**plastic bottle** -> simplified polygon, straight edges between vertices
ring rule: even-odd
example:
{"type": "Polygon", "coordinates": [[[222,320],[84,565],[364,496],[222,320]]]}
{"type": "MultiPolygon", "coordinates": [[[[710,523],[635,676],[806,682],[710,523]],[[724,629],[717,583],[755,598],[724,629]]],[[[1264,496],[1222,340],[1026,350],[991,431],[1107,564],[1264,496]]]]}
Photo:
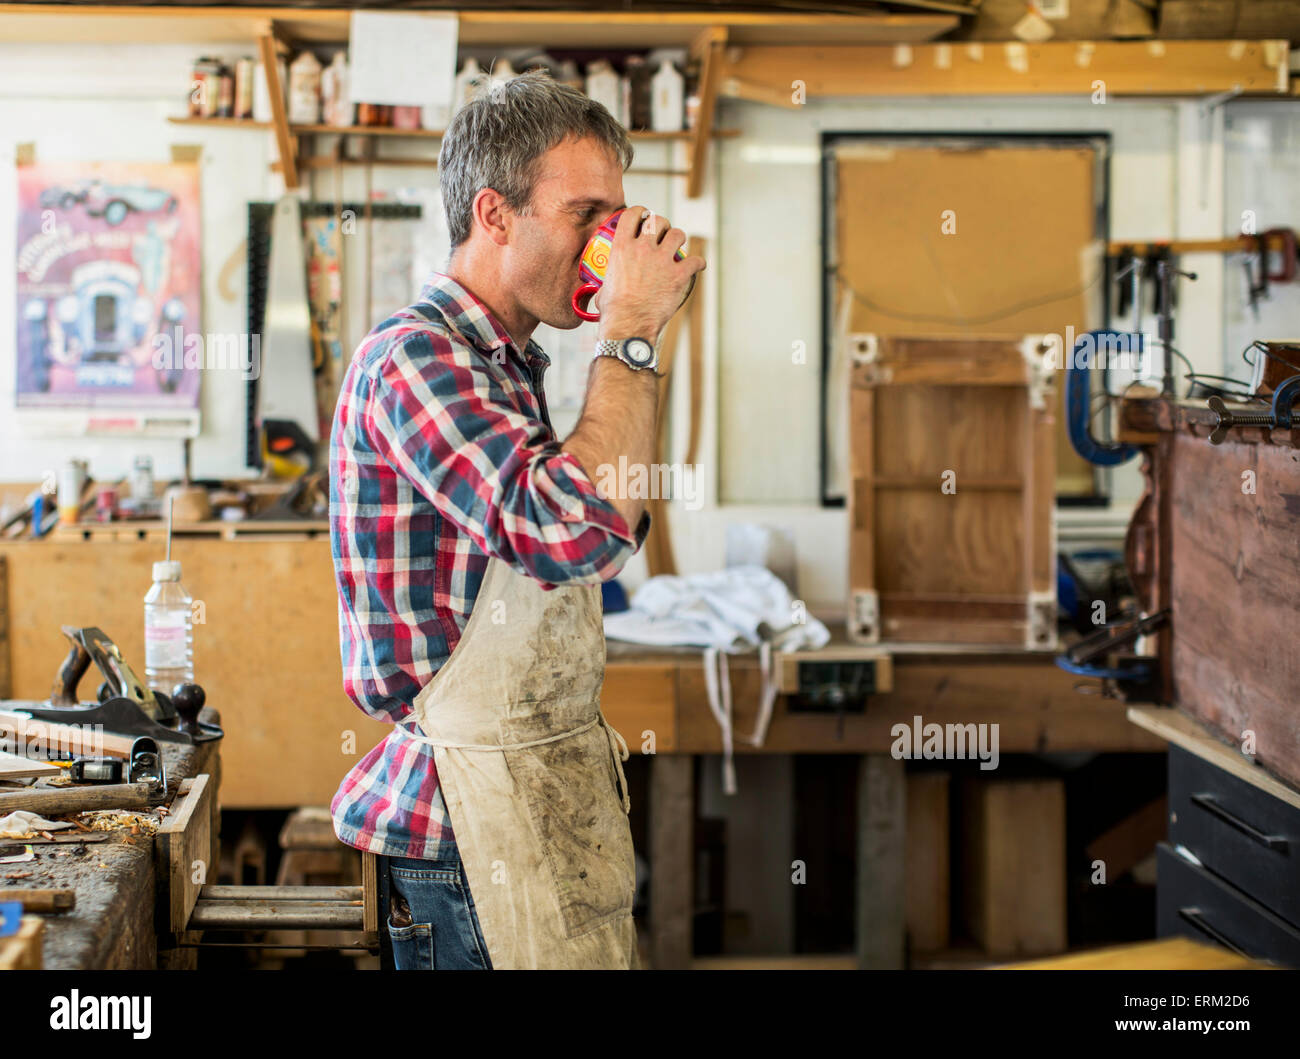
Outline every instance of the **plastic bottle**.
{"type": "Polygon", "coordinates": [[[467,103],[473,100],[482,90],[486,81],[479,63],[471,56],[466,61],[455,81],[452,109],[453,115],[467,103]]]}
{"type": "Polygon", "coordinates": [[[321,64],[310,51],[304,51],[289,65],[288,119],[291,124],[318,124],[321,120],[321,64]]]}
{"type": "Polygon", "coordinates": [[[145,681],[151,689],[169,694],[177,684],[194,682],[192,620],[192,598],[180,583],[181,565],[179,561],[166,560],[153,563],[153,584],[144,600],[145,638],[145,681]]]}
{"type": "Polygon", "coordinates": [[[654,77],[652,83],[652,130],[658,132],[680,132],[684,127],[684,78],[671,61],[665,60],[654,77]]]}
{"type": "Polygon", "coordinates": [[[617,121],[624,122],[621,79],[608,62],[602,59],[593,61],[587,68],[586,79],[586,93],[590,98],[604,106],[617,121]]]}

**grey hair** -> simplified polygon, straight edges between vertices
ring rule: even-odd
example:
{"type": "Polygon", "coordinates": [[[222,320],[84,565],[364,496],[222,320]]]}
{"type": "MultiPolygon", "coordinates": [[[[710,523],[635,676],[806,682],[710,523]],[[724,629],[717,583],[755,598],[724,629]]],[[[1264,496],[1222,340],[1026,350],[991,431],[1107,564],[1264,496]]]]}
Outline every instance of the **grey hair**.
{"type": "Polygon", "coordinates": [[[634,153],[626,130],[604,106],[570,86],[557,82],[543,71],[531,71],[500,84],[463,106],[454,116],[441,142],[438,165],[443,202],[453,251],[470,237],[474,197],[485,187],[498,191],[513,210],[525,213],[530,207],[540,156],[571,137],[593,137],[608,148],[627,170],[634,153]]]}

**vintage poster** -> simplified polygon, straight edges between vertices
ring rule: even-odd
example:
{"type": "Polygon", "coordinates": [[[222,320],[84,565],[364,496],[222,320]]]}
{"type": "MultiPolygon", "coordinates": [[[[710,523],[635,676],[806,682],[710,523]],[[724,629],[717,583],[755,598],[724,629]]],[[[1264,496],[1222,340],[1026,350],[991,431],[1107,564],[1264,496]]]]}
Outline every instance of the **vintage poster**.
{"type": "Polygon", "coordinates": [[[81,409],[94,413],[184,411],[197,409],[201,367],[206,365],[201,321],[199,185],[197,164],[135,163],[52,163],[21,166],[18,171],[16,403],[20,409],[81,409]]]}

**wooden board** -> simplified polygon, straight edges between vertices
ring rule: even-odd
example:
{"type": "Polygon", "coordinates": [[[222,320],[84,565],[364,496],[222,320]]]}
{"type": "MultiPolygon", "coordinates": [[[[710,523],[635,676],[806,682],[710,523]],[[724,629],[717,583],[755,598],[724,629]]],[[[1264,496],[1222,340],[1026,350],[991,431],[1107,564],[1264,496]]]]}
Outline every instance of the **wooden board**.
{"type": "Polygon", "coordinates": [[[601,709],[608,723],[627,739],[632,754],[638,754],[651,738],[656,753],[678,750],[676,718],[677,676],[675,667],[662,665],[607,665],[601,696],[601,709]]]}
{"type": "Polygon", "coordinates": [[[62,770],[57,766],[44,761],[40,761],[10,753],[0,750],[0,779],[15,779],[28,777],[55,776],[60,774],[62,770]]]}
{"type": "Polygon", "coordinates": [[[1183,970],[1276,969],[1275,966],[1241,957],[1220,946],[1203,944],[1187,938],[1169,938],[1156,941],[1098,949],[1045,959],[1001,965],[991,969],[1036,970],[1183,970]]]}
{"type": "Polygon", "coordinates": [[[203,887],[209,877],[215,879],[218,865],[212,863],[211,822],[211,805],[212,791],[207,773],[182,782],[168,814],[155,837],[155,852],[158,884],[160,891],[157,906],[160,931],[177,934],[185,930],[203,887]]]}
{"type": "Polygon", "coordinates": [[[963,907],[968,930],[990,956],[1043,955],[1064,951],[1067,943],[1065,814],[1064,783],[1058,779],[1041,780],[972,780],[962,786],[963,907]]]}
{"type": "MultiPolygon", "coordinates": [[[[230,808],[265,808],[328,805],[347,771],[391,729],[362,713],[343,692],[338,627],[338,601],[328,540],[225,540],[187,537],[173,541],[173,556],[183,563],[183,582],[201,608],[194,628],[196,680],[205,688],[208,704],[218,710],[226,734],[221,746],[223,803],[230,808]]],[[[151,579],[151,563],[163,555],[160,541],[94,541],[0,542],[0,554],[11,557],[9,602],[13,621],[14,693],[24,699],[45,699],[68,647],[59,625],[97,625],[113,638],[137,672],[143,672],[142,599],[151,579]]],[[[93,675],[86,675],[82,698],[94,697],[93,675]]]]}
{"type": "MultiPolygon", "coordinates": [[[[118,735],[69,724],[60,724],[29,717],[19,712],[25,708],[47,708],[49,702],[10,700],[0,704],[0,736],[11,745],[55,749],[71,754],[91,756],[129,756],[136,737],[118,735]]],[[[91,678],[87,675],[87,688],[82,691],[83,701],[89,701],[91,678]]]]}
{"type": "MultiPolygon", "coordinates": [[[[735,753],[889,753],[896,740],[891,730],[898,722],[911,726],[915,716],[922,715],[926,723],[964,724],[974,720],[999,723],[1000,754],[1080,750],[1160,753],[1164,742],[1127,721],[1124,703],[1077,691],[1080,686],[1098,685],[1062,671],[1047,657],[1014,660],[953,656],[944,658],[894,658],[894,691],[872,696],[864,714],[792,713],[784,699],[778,698],[764,746],[756,749],[738,738],[735,753]]],[[[702,665],[694,659],[679,671],[677,746],[683,751],[717,754],[722,750],[719,729],[708,708],[702,665]]],[[[762,678],[756,660],[729,659],[735,733],[746,734],[753,730],[758,711],[762,678]]]]}
{"type": "MultiPolygon", "coordinates": [[[[835,142],[834,260],[839,282],[832,288],[831,315],[850,334],[939,337],[1045,334],[1065,335],[1069,326],[1080,332],[1098,323],[1102,276],[1101,241],[1106,233],[1098,228],[1103,192],[1096,179],[1102,161],[1092,140],[1027,142],[937,138],[931,142],[872,137],[835,142]],[[875,207],[882,200],[891,203],[887,211],[875,207]]],[[[1055,490],[1066,495],[1093,494],[1093,468],[1072,449],[1065,426],[1063,385],[1052,402],[1055,490]]],[[[972,364],[962,377],[992,385],[1003,378],[987,374],[987,365],[972,364]]],[[[940,426],[946,409],[940,406],[923,413],[929,426],[940,426]]],[[[921,384],[925,379],[914,374],[896,381],[921,384]]]]}
{"type": "Polygon", "coordinates": [[[8,576],[7,561],[4,556],[0,556],[0,700],[9,699],[12,694],[10,651],[10,635],[8,609],[8,576]]]}
{"type": "Polygon", "coordinates": [[[22,916],[17,934],[7,938],[0,939],[0,970],[39,970],[43,968],[43,946],[44,920],[38,915],[26,914],[22,916]]]}
{"type": "MultiPolygon", "coordinates": [[[[560,46],[572,49],[649,48],[687,44],[701,27],[726,24],[738,40],[756,43],[829,43],[837,41],[929,41],[954,27],[959,19],[950,13],[841,15],[715,11],[677,12],[613,12],[601,5],[598,11],[494,11],[466,10],[458,12],[460,45],[560,46]]],[[[0,16],[6,21],[6,41],[69,42],[211,43],[254,39],[267,21],[273,21],[278,34],[291,41],[342,43],[349,39],[349,10],[314,9],[308,6],[129,6],[77,5],[76,18],[69,18],[66,5],[12,3],[0,5],[0,16]]]]}
{"type": "Polygon", "coordinates": [[[920,44],[904,48],[863,45],[820,47],[756,46],[729,50],[721,73],[724,93],[730,79],[788,94],[794,80],[805,82],[807,99],[835,96],[1060,95],[1091,98],[1096,80],[1105,82],[1107,96],[1201,94],[1233,90],[1279,96],[1287,93],[1287,44],[1285,40],[1215,41],[988,43],[920,44]]]}
{"type": "Polygon", "coordinates": [[[1248,732],[1254,734],[1256,760],[1291,784],[1300,786],[1300,710],[1295,706],[1300,682],[1300,656],[1287,635],[1300,605],[1300,451],[1276,445],[1244,443],[1231,434],[1220,446],[1183,432],[1173,435],[1168,481],[1170,512],[1169,526],[1173,702],[1241,747],[1248,732]],[[1254,479],[1254,493],[1243,491],[1254,479]]]}
{"type": "Polygon", "coordinates": [[[1183,748],[1242,780],[1295,807],[1300,809],[1300,791],[1278,780],[1245,756],[1233,745],[1227,744],[1204,724],[1181,710],[1155,706],[1133,706],[1128,709],[1128,717],[1135,724],[1159,737],[1183,748]]]}
{"type": "Polygon", "coordinates": [[[906,931],[906,780],[903,760],[885,754],[873,754],[861,757],[858,784],[857,929],[856,947],[860,968],[867,970],[895,970],[904,968],[906,931]]]}
{"type": "Polygon", "coordinates": [[[909,773],[906,782],[906,923],[910,952],[934,952],[947,948],[950,940],[950,862],[949,775],[945,771],[909,773]]]}
{"type": "Polygon", "coordinates": [[[1051,386],[1036,373],[1037,339],[892,337],[854,334],[859,364],[852,369],[850,397],[850,636],[865,643],[916,640],[1016,644],[1047,650],[1055,646],[1054,533],[1052,481],[1051,386]]]}

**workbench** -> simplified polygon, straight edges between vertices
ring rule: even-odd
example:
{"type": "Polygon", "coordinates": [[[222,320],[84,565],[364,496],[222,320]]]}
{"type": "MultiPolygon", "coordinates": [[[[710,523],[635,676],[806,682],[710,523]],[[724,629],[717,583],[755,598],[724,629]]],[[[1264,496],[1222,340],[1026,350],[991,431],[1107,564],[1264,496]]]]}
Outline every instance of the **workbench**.
{"type": "MultiPolygon", "coordinates": [[[[85,844],[85,855],[76,855],[72,844],[32,844],[36,860],[0,866],[0,886],[75,890],[75,906],[70,911],[43,916],[43,969],[76,970],[194,968],[195,949],[159,950],[156,915],[159,907],[165,908],[169,897],[167,884],[160,879],[156,867],[155,836],[109,831],[107,840],[85,844]],[[15,872],[31,872],[29,877],[17,879],[2,878],[15,872]]],[[[221,777],[220,740],[197,744],[159,743],[166,769],[168,801],[175,796],[183,782],[206,773],[211,789],[211,865],[219,864],[219,809],[217,795],[221,777]]],[[[217,711],[206,707],[200,716],[205,723],[219,723],[217,711]]],[[[0,709],[19,709],[22,702],[3,702],[0,709]]],[[[21,840],[5,840],[8,845],[21,840]]]]}
{"type": "MultiPolygon", "coordinates": [[[[223,807],[230,809],[328,805],[347,770],[385,735],[387,727],[364,716],[342,692],[333,568],[325,524],[305,523],[289,532],[206,527],[176,534],[172,556],[183,561],[183,582],[202,608],[203,622],[195,626],[196,679],[222,708],[223,807]]],[[[1162,741],[1126,722],[1123,704],[1075,690],[1084,681],[1055,667],[1052,654],[1000,647],[893,646],[893,691],[874,696],[866,713],[843,716],[793,713],[779,696],[763,748],[736,743],[736,754],[850,754],[861,757],[860,842],[860,961],[867,966],[896,966],[903,960],[902,881],[904,763],[890,757],[891,727],[921,714],[927,723],[998,723],[1001,754],[1076,751],[1162,752],[1162,741]]],[[[720,731],[708,708],[701,650],[689,648],[653,648],[610,642],[602,709],[638,756],[653,732],[649,805],[633,807],[633,817],[647,810],[654,921],[650,943],[655,967],[689,965],[693,892],[691,816],[694,799],[694,756],[721,754],[720,731]]],[[[96,624],[116,640],[129,662],[143,660],[141,600],[150,583],[150,564],[162,555],[162,529],[115,525],[56,533],[51,540],[0,542],[0,600],[8,603],[10,695],[32,699],[46,696],[65,650],[60,624],[96,624]]],[[[756,655],[729,659],[736,734],[752,730],[762,681],[756,655]]],[[[832,645],[847,643],[842,626],[833,628],[832,645]]],[[[6,656],[0,644],[0,695],[6,656]]]]}
{"type": "MultiPolygon", "coordinates": [[[[1079,692],[1080,684],[1096,685],[1056,668],[1052,654],[1000,648],[910,645],[891,645],[894,690],[872,696],[865,712],[846,715],[791,713],[786,697],[778,696],[764,746],[755,749],[737,737],[752,730],[758,709],[762,673],[755,655],[729,659],[736,754],[848,754],[861,756],[858,804],[858,964],[866,968],[903,967],[905,959],[905,857],[906,847],[905,762],[891,757],[892,727],[921,715],[928,724],[998,723],[1000,754],[1071,751],[1160,753],[1164,741],[1128,723],[1123,702],[1079,692]]],[[[651,883],[650,957],[655,968],[691,967],[692,913],[695,889],[693,833],[694,756],[721,754],[721,733],[709,710],[700,650],[689,648],[649,648],[609,641],[602,709],[636,754],[653,731],[656,752],[650,764],[648,849],[651,883]]],[[[846,644],[843,626],[832,626],[831,648],[846,644]]]]}

